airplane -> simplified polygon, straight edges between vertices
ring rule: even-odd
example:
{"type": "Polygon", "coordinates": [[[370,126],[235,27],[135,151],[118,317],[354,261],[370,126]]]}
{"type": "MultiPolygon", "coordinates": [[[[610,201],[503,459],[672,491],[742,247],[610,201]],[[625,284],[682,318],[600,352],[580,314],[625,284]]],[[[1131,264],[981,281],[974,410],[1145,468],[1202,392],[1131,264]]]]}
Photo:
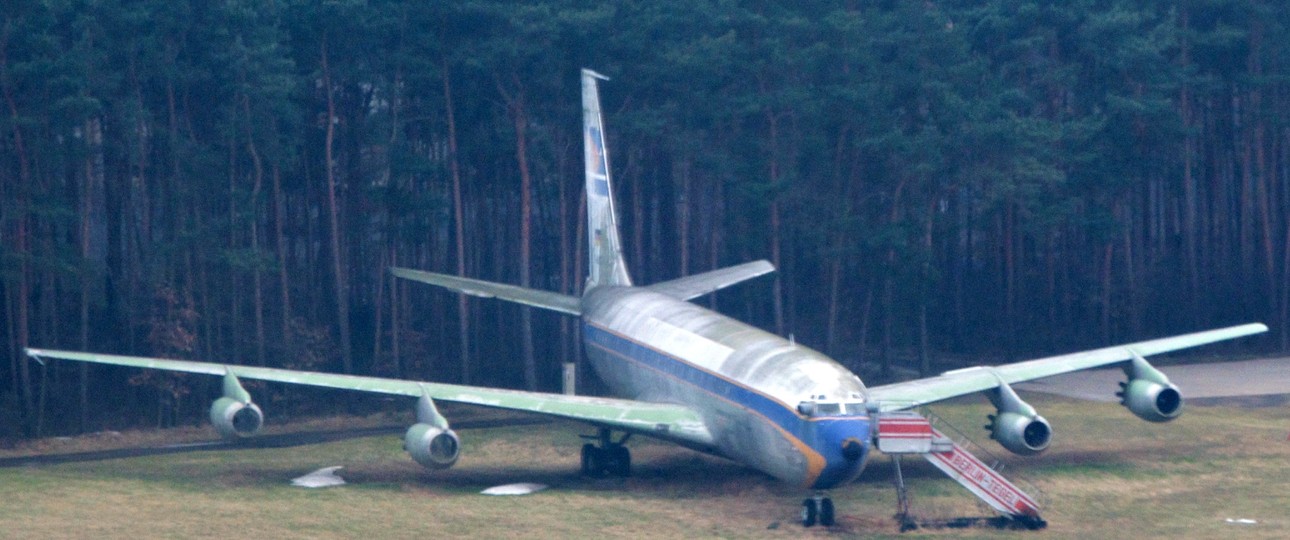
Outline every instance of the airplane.
{"type": "Polygon", "coordinates": [[[968,394],[984,394],[998,410],[987,427],[991,438],[1013,453],[1032,456],[1048,448],[1053,428],[1011,389],[1013,384],[1100,366],[1122,365],[1129,380],[1122,384],[1123,405],[1140,418],[1155,422],[1171,421],[1182,412],[1181,392],[1143,357],[1267,331],[1266,325],[1254,323],[1004,365],[959,369],[928,378],[869,387],[837,361],[813,349],[700,306],[690,300],[775,270],[764,259],[645,286],[634,285],[625,263],[616,218],[597,82],[608,78],[585,68],[581,74],[589,266],[584,291],[578,296],[411,269],[391,268],[393,275],[479,297],[491,297],[578,317],[589,364],[617,397],[593,397],[215,363],[28,348],[26,353],[38,361],[49,358],[223,376],[223,394],[210,407],[210,420],[220,435],[231,440],[256,434],[265,416],[239,381],[250,379],[414,397],[417,422],[404,433],[404,448],[416,462],[432,470],[453,467],[460,455],[460,439],[434,403],[454,402],[554,416],[590,424],[598,433],[581,449],[581,473],[592,477],[630,475],[632,457],[625,443],[633,435],[647,436],[732,460],[813,494],[802,503],[802,525],[834,525],[836,516],[827,492],[857,479],[875,448],[884,454],[920,453],[1008,517],[1043,526],[1033,501],[937,431],[916,410],[924,405],[968,394]]]}

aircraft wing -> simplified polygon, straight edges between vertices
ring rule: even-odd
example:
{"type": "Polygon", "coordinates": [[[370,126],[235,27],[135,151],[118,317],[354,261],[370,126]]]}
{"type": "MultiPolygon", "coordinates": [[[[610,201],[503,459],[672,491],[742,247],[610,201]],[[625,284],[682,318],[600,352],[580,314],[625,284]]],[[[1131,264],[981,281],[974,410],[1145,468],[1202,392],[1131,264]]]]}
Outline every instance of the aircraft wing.
{"type": "Polygon", "coordinates": [[[486,298],[498,298],[534,307],[548,309],[574,315],[581,315],[580,299],[574,296],[518,286],[429,272],[400,268],[390,268],[391,273],[397,277],[439,286],[469,295],[486,298]]]}
{"type": "Polygon", "coordinates": [[[774,265],[765,260],[760,260],[684,277],[651,285],[645,288],[683,300],[689,300],[764,274],[775,271],[774,265]]]}
{"type": "Polygon", "coordinates": [[[993,367],[981,366],[950,371],[934,377],[879,386],[870,389],[870,401],[881,403],[881,410],[899,410],[917,407],[925,404],[995,388],[1002,384],[1013,384],[1132,360],[1135,354],[1144,357],[1268,331],[1264,324],[1254,323],[1230,327],[1033,360],[993,367]]]}
{"type": "Polygon", "coordinates": [[[432,399],[550,415],[647,435],[705,446],[713,444],[712,437],[698,413],[690,408],[679,405],[609,398],[543,393],[405,380],[190,361],[28,348],[27,356],[39,361],[50,358],[152,369],[223,376],[228,372],[240,378],[414,397],[423,396],[423,389],[432,399]]]}

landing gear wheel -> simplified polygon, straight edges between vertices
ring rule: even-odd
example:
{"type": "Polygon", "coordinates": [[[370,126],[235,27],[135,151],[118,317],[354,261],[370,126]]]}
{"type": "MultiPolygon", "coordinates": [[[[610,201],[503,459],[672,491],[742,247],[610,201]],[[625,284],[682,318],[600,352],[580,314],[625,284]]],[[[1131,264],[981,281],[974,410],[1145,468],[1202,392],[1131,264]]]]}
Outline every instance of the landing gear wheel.
{"type": "Polygon", "coordinates": [[[616,441],[612,438],[612,432],[606,428],[600,428],[598,434],[594,436],[582,435],[584,439],[594,441],[583,445],[581,456],[581,473],[585,476],[595,478],[602,478],[607,475],[619,477],[628,477],[631,473],[631,459],[630,452],[625,444],[630,437],[630,433],[624,434],[622,438],[616,441]]]}
{"type": "Polygon", "coordinates": [[[828,527],[835,525],[834,504],[830,498],[824,497],[820,503],[819,514],[819,524],[828,527]]]}
{"type": "Polygon", "coordinates": [[[815,525],[817,521],[818,508],[814,498],[803,499],[801,515],[801,519],[803,527],[811,527],[815,525]]]}
{"type": "Polygon", "coordinates": [[[602,450],[607,456],[605,465],[606,471],[609,475],[619,477],[629,477],[631,473],[631,458],[629,450],[625,446],[615,445],[602,450]]]}
{"type": "Polygon", "coordinates": [[[584,444],[582,448],[581,457],[581,473],[585,476],[595,478],[600,478],[604,476],[606,471],[607,460],[606,451],[592,444],[584,444]]]}

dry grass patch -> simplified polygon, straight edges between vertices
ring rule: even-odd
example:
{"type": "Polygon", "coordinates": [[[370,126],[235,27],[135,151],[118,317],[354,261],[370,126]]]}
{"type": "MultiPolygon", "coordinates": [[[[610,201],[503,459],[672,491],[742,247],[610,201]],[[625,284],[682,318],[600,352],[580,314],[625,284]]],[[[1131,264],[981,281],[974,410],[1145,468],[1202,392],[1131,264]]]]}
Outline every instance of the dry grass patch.
{"type": "MultiPolygon", "coordinates": [[[[1048,454],[1033,459],[1005,456],[1006,474],[1026,476],[1043,491],[1050,528],[1039,533],[977,529],[924,530],[899,536],[891,516],[896,505],[889,459],[876,455],[859,484],[832,492],[839,514],[839,527],[802,530],[795,520],[803,492],[733,463],[644,438],[633,438],[634,477],[624,479],[587,480],[577,475],[581,425],[559,423],[462,431],[463,455],[455,469],[426,472],[403,454],[397,436],[377,436],[298,448],[216,451],[0,470],[0,528],[7,536],[52,538],[220,536],[302,538],[406,537],[531,538],[589,537],[672,538],[678,537],[767,538],[1041,536],[1045,538],[1290,537],[1286,516],[1290,421],[1283,410],[1193,407],[1180,421],[1163,425],[1140,423],[1119,406],[1028,396],[1056,427],[1058,437],[1048,454]],[[288,487],[290,478],[329,465],[343,465],[347,486],[316,491],[288,487]],[[522,481],[549,484],[551,489],[531,496],[503,498],[479,496],[478,491],[494,485],[522,481]],[[1226,524],[1227,517],[1258,519],[1255,525],[1226,524]]],[[[919,459],[904,460],[915,512],[926,520],[989,515],[966,492],[919,459]]],[[[936,412],[991,449],[980,428],[990,407],[975,400],[935,407],[936,412]]]]}

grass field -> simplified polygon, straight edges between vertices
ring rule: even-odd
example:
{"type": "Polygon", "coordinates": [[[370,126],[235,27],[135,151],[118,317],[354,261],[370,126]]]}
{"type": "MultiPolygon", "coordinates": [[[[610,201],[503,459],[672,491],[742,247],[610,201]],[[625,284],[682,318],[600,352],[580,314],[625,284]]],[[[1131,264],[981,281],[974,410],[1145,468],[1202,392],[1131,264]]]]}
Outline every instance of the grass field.
{"type": "MultiPolygon", "coordinates": [[[[1023,476],[1040,490],[1049,529],[1037,532],[970,529],[925,529],[900,535],[892,518],[895,507],[890,460],[875,455],[860,483],[831,493],[839,511],[839,527],[803,529],[794,522],[803,491],[732,463],[645,439],[633,439],[634,477],[594,481],[577,476],[580,425],[560,423],[463,431],[463,457],[454,469],[439,472],[422,470],[403,453],[397,436],[370,437],[296,448],[208,451],[112,460],[0,469],[0,538],[179,538],[224,536],[232,538],[401,538],[424,537],[521,538],[643,537],[824,538],[852,536],[1106,538],[1290,538],[1290,408],[1191,407],[1177,422],[1159,425],[1139,421],[1119,406],[1034,395],[1028,397],[1056,428],[1052,449],[1036,458],[1005,457],[1005,474],[1023,476]],[[347,486],[314,490],[290,487],[290,478],[330,465],[343,465],[347,486]],[[485,497],[479,490],[512,481],[550,484],[548,491],[521,497],[485,497]],[[1227,518],[1257,520],[1254,524],[1228,524],[1227,518]]],[[[919,459],[905,459],[914,513],[925,520],[990,515],[964,490],[919,459]]],[[[212,432],[187,429],[73,440],[45,441],[6,451],[4,455],[91,449],[106,445],[211,438],[212,432]]],[[[932,410],[994,451],[980,428],[990,407],[983,400],[962,400],[932,410]]]]}

